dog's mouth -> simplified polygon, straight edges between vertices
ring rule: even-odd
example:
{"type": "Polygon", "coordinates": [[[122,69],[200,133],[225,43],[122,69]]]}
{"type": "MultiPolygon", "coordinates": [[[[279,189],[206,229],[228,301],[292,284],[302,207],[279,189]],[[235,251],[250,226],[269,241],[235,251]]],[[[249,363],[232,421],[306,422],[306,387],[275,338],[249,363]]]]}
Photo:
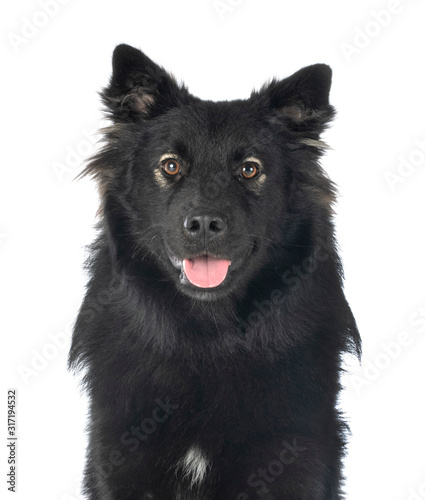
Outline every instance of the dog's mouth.
{"type": "Polygon", "coordinates": [[[250,244],[239,252],[236,252],[237,256],[233,258],[227,254],[218,254],[205,250],[197,254],[188,254],[182,257],[177,257],[168,244],[164,241],[165,246],[169,261],[178,273],[176,276],[184,292],[190,296],[202,300],[213,300],[223,297],[230,292],[235,290],[235,285],[244,274],[239,271],[252,268],[247,263],[248,259],[255,257],[258,253],[261,247],[261,243],[259,238],[255,238],[250,244]]]}
{"type": "Polygon", "coordinates": [[[184,284],[189,283],[198,288],[207,289],[218,287],[224,282],[227,276],[232,261],[205,253],[197,256],[185,259],[179,259],[173,255],[169,254],[170,259],[174,267],[180,270],[180,281],[184,284]]]}

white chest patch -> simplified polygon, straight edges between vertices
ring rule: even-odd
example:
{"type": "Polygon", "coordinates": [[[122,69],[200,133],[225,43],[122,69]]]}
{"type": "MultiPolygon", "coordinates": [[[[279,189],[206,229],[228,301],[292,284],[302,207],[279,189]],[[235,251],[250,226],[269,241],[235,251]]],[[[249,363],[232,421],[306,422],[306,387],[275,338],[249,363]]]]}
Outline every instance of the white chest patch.
{"type": "Polygon", "coordinates": [[[207,472],[210,465],[205,456],[200,448],[196,446],[190,447],[185,456],[180,459],[177,464],[177,469],[181,469],[183,471],[184,477],[188,477],[190,480],[190,486],[191,488],[195,486],[200,485],[205,478],[207,472]]]}

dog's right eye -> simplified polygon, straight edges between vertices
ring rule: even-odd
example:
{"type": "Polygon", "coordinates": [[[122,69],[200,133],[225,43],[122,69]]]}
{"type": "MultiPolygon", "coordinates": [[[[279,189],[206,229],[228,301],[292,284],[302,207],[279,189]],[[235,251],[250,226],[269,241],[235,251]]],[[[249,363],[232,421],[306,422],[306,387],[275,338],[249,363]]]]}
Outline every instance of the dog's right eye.
{"type": "Polygon", "coordinates": [[[242,177],[246,179],[252,179],[256,177],[258,175],[259,171],[258,167],[256,163],[252,161],[248,161],[243,164],[241,171],[242,177]]]}
{"type": "Polygon", "coordinates": [[[164,173],[170,176],[174,176],[178,174],[180,171],[180,166],[179,162],[175,159],[174,158],[170,158],[165,160],[162,162],[162,169],[164,173]]]}

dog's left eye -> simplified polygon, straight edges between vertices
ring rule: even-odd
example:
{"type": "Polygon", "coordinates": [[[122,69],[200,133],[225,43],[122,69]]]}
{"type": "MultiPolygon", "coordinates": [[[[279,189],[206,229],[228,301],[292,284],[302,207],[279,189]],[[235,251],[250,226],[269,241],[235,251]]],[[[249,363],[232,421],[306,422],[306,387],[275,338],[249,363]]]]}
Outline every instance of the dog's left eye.
{"type": "Polygon", "coordinates": [[[245,162],[242,167],[241,172],[242,177],[246,179],[251,179],[257,176],[259,172],[259,169],[257,164],[253,162],[245,162]]]}
{"type": "Polygon", "coordinates": [[[174,176],[178,174],[180,171],[180,165],[179,163],[176,159],[170,158],[165,160],[162,163],[162,168],[163,172],[170,176],[174,176]]]}

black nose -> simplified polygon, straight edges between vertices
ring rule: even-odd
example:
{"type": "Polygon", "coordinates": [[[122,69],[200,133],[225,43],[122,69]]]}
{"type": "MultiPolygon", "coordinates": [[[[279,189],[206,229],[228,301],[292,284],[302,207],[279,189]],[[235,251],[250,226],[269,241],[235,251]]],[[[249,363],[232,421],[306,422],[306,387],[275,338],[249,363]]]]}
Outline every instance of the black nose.
{"type": "Polygon", "coordinates": [[[198,213],[194,214],[189,214],[185,219],[183,223],[184,228],[191,237],[200,241],[206,244],[221,234],[226,229],[227,225],[226,218],[218,214],[201,214],[198,213]]]}

